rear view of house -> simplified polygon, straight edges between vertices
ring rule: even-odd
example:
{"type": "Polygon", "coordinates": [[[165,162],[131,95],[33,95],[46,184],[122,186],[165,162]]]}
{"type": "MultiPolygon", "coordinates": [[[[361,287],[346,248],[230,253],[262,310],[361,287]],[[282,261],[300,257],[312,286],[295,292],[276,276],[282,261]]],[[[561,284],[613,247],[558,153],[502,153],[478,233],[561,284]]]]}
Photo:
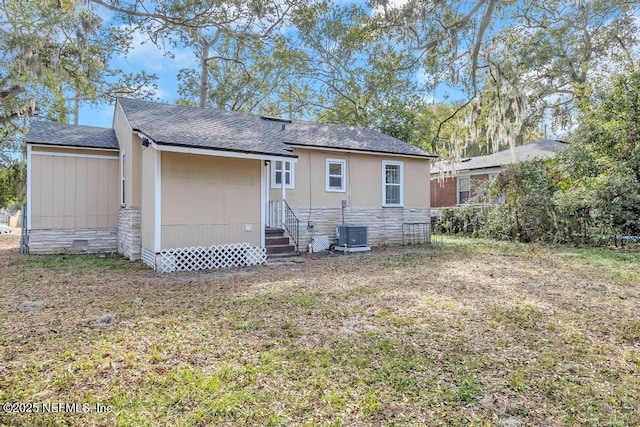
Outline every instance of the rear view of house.
{"type": "Polygon", "coordinates": [[[129,99],[117,99],[112,129],[105,129],[35,122],[28,135],[28,246],[31,253],[118,251],[132,260],[142,259],[144,263],[160,272],[257,264],[265,262],[271,231],[282,227],[296,249],[303,250],[318,236],[334,239],[336,227],[344,222],[368,225],[370,244],[401,243],[403,223],[427,222],[429,218],[429,165],[434,156],[396,139],[368,129],[277,119],[242,113],[154,103],[129,99]]]}

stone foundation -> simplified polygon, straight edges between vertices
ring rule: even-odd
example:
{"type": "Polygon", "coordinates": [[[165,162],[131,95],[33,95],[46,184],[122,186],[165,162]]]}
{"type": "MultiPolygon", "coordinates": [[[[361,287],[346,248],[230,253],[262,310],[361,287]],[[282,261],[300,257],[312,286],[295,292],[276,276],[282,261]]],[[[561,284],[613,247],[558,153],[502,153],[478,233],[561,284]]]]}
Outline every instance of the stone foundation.
{"type": "MultiPolygon", "coordinates": [[[[344,208],[344,224],[351,224],[368,226],[369,244],[373,246],[402,244],[402,224],[410,222],[421,222],[430,223],[430,209],[420,208],[353,208],[344,208]]],[[[300,222],[300,235],[299,250],[306,252],[312,236],[317,235],[328,235],[331,241],[336,239],[336,227],[342,224],[342,208],[312,208],[309,216],[309,208],[292,208],[300,222]],[[312,221],[315,226],[311,229],[307,228],[308,221],[312,221]]]]}
{"type": "Polygon", "coordinates": [[[117,251],[133,261],[141,259],[141,212],[139,207],[132,207],[128,208],[120,208],[118,218],[117,251]]]}
{"type": "Polygon", "coordinates": [[[118,245],[118,230],[115,228],[99,229],[61,230],[59,229],[29,230],[28,235],[28,246],[30,254],[61,254],[112,253],[117,251],[118,245]]]}

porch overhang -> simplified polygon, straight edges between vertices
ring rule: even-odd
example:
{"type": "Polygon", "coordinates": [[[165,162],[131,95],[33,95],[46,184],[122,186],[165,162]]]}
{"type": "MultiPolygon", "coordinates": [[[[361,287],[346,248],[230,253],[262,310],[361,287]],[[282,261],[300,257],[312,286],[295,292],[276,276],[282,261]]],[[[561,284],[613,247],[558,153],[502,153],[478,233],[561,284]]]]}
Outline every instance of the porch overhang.
{"type": "Polygon", "coordinates": [[[154,141],[152,138],[139,131],[136,132],[141,139],[147,140],[149,145],[158,151],[212,156],[233,158],[248,159],[271,161],[284,161],[297,163],[298,156],[296,154],[284,155],[279,155],[271,153],[262,153],[246,151],[241,151],[223,150],[212,148],[202,148],[168,144],[154,141]]]}

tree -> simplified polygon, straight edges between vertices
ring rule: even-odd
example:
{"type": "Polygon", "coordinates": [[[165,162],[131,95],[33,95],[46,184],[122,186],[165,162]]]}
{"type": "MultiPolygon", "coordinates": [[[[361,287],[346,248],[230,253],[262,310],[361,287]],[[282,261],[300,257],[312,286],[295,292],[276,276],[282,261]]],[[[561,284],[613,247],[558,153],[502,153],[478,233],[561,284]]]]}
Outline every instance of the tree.
{"type": "Polygon", "coordinates": [[[23,162],[12,162],[8,163],[0,163],[0,207],[7,207],[14,204],[23,204],[25,201],[26,179],[26,164],[23,162]]]}
{"type": "Polygon", "coordinates": [[[580,125],[572,137],[568,148],[551,161],[532,161],[512,166],[497,178],[496,187],[498,194],[505,194],[506,204],[494,210],[488,217],[485,230],[489,235],[513,238],[525,241],[540,240],[554,242],[567,242],[584,241],[594,234],[640,236],[640,67],[636,64],[625,72],[614,76],[610,87],[593,91],[588,102],[584,101],[580,104],[580,125]]]}
{"type": "Polygon", "coordinates": [[[607,74],[607,66],[616,69],[632,60],[632,47],[637,44],[637,29],[633,18],[638,6],[635,2],[602,0],[588,1],[563,0],[515,2],[500,2],[489,0],[476,0],[469,2],[445,2],[425,0],[406,1],[400,7],[390,7],[387,1],[374,2],[377,22],[395,36],[399,45],[414,51],[428,77],[428,90],[434,91],[445,83],[458,98],[458,109],[445,120],[453,120],[459,115],[468,115],[467,121],[482,123],[482,128],[473,129],[472,137],[458,144],[480,138],[494,151],[501,145],[518,143],[550,113],[558,126],[568,128],[575,113],[575,103],[584,89],[584,84],[607,74]]]}
{"type": "MultiPolygon", "coordinates": [[[[304,115],[304,105],[291,98],[294,93],[306,93],[306,88],[295,78],[299,67],[300,55],[288,47],[282,38],[269,43],[259,40],[251,40],[251,46],[243,44],[234,39],[223,38],[217,46],[217,51],[226,57],[234,59],[220,63],[210,62],[208,72],[210,89],[206,106],[221,109],[267,114],[279,116],[286,112],[290,115],[304,115]]],[[[178,104],[198,105],[200,77],[198,70],[186,68],[181,70],[178,75],[179,85],[178,90],[180,97],[178,104]]]]}
{"type": "Polygon", "coordinates": [[[209,99],[211,86],[210,77],[210,67],[228,62],[240,64],[240,58],[224,55],[225,42],[245,47],[252,46],[252,42],[271,40],[276,32],[285,22],[291,10],[303,1],[299,0],[229,1],[195,2],[188,0],[163,0],[150,4],[135,0],[129,3],[113,0],[93,0],[93,2],[115,12],[129,25],[146,33],[155,44],[165,47],[174,48],[180,45],[192,48],[196,55],[199,65],[197,73],[182,71],[181,78],[193,81],[194,76],[199,76],[199,87],[198,106],[205,107],[209,99]]]}
{"type": "Polygon", "coordinates": [[[383,129],[395,136],[408,140],[413,139],[411,127],[414,106],[420,105],[415,95],[416,86],[413,77],[415,62],[412,56],[396,49],[386,33],[371,20],[368,9],[355,5],[339,5],[328,2],[321,2],[297,11],[293,21],[297,30],[297,47],[306,57],[301,73],[311,88],[316,88],[309,101],[316,112],[316,117],[322,121],[383,129]]]}
{"type": "Polygon", "coordinates": [[[600,215],[606,220],[614,233],[640,235],[640,62],[628,68],[626,73],[615,75],[610,88],[595,91],[589,102],[582,102],[581,123],[573,139],[575,144],[581,149],[592,153],[599,163],[607,166],[592,170],[592,180],[599,183],[600,215]]]}
{"type": "Polygon", "coordinates": [[[0,103],[4,133],[10,136],[25,132],[27,122],[17,118],[37,114],[52,120],[67,122],[70,110],[77,124],[80,102],[101,102],[121,93],[134,93],[144,96],[141,89],[147,88],[154,77],[146,74],[127,76],[115,84],[110,81],[122,72],[109,67],[110,58],[117,52],[124,52],[129,48],[130,38],[123,30],[113,27],[106,28],[99,17],[90,9],[73,1],[57,2],[42,0],[23,2],[16,0],[6,0],[0,7],[1,34],[0,53],[2,92],[0,103]],[[75,105],[70,109],[68,105],[71,99],[75,105]]]}

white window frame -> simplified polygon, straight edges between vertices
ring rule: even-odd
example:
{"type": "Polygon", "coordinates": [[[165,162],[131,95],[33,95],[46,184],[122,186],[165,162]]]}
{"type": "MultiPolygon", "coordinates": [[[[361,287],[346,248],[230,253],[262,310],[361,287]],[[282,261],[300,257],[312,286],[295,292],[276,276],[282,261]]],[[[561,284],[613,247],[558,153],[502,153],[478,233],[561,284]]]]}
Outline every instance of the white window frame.
{"type": "Polygon", "coordinates": [[[126,166],[125,159],[126,152],[123,150],[121,154],[120,163],[120,206],[126,206],[125,191],[126,179],[125,170],[126,166]]]}
{"type": "Polygon", "coordinates": [[[402,207],[404,204],[404,187],[403,166],[403,162],[399,161],[382,161],[382,207],[402,207]],[[400,190],[400,198],[399,203],[387,203],[386,196],[386,189],[387,185],[395,185],[399,186],[400,190]],[[386,181],[386,170],[387,166],[399,166],[399,176],[400,180],[399,184],[388,184],[386,181]]]}
{"type": "MultiPolygon", "coordinates": [[[[288,189],[294,189],[295,168],[295,164],[294,162],[279,160],[271,160],[271,188],[282,188],[282,183],[276,183],[276,172],[278,171],[282,172],[282,170],[277,168],[277,164],[280,163],[282,168],[285,163],[288,163],[290,166],[289,174],[290,178],[289,184],[286,184],[286,178],[284,187],[288,189]]],[[[280,175],[284,178],[285,172],[280,175]]]]}
{"type": "Polygon", "coordinates": [[[470,200],[471,196],[471,177],[469,176],[458,176],[456,182],[457,183],[456,194],[457,204],[462,205],[460,204],[466,203],[470,200]],[[466,201],[465,202],[461,202],[460,192],[465,191],[469,193],[466,201]],[[466,190],[462,190],[461,179],[466,179],[468,182],[468,189],[466,190]]]}
{"type": "Polygon", "coordinates": [[[346,192],[346,160],[342,159],[328,158],[326,159],[325,176],[325,192],[346,192]],[[330,164],[341,164],[341,175],[330,175],[330,164]],[[341,187],[332,187],[330,184],[330,177],[337,177],[339,176],[341,180],[341,187]]]}

